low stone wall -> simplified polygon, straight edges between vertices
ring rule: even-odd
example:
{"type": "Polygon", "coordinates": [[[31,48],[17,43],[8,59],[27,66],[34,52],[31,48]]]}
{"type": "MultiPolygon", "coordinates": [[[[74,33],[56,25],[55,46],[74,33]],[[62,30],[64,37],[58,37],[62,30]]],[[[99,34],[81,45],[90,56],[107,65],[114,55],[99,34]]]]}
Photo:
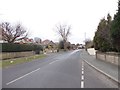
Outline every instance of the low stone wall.
{"type": "Polygon", "coordinates": [[[30,56],[35,54],[34,51],[29,51],[25,52],[9,52],[11,53],[6,52],[0,53],[0,56],[3,58],[0,58],[2,60],[16,58],[21,57],[30,56]]]}
{"type": "Polygon", "coordinates": [[[119,62],[120,58],[120,54],[113,52],[105,52],[107,53],[99,52],[97,50],[96,54],[96,58],[100,60],[104,60],[105,61],[116,65],[120,65],[120,62],[119,64],[120,60],[119,62]]]}

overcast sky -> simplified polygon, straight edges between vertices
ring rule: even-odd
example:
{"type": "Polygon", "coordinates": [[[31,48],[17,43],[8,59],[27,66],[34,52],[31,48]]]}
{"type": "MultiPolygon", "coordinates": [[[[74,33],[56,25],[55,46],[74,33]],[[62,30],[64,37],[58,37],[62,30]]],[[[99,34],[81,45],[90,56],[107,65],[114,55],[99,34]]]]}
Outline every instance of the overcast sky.
{"type": "Polygon", "coordinates": [[[88,38],[93,39],[97,26],[101,18],[106,17],[109,12],[113,17],[116,12],[117,8],[117,4],[118,0],[0,0],[0,22],[5,21],[7,21],[13,23],[21,23],[23,26],[27,27],[26,28],[29,32],[29,37],[31,38],[38,37],[42,39],[42,40],[49,39],[55,41],[55,42],[59,40],[60,37],[57,34],[55,29],[55,25],[62,24],[64,24],[71,25],[72,29],[71,30],[71,35],[69,39],[70,42],[73,43],[83,43],[83,42],[85,38],[85,32],[86,34],[86,38],[88,38]]]}

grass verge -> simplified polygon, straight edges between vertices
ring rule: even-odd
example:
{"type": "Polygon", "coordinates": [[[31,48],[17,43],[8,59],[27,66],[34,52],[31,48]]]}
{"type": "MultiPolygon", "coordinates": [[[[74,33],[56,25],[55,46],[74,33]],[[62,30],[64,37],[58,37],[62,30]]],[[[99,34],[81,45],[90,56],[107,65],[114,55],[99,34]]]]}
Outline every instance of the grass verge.
{"type": "Polygon", "coordinates": [[[19,58],[6,60],[0,61],[0,67],[2,67],[2,68],[14,65],[19,64],[26,62],[28,62],[38,59],[44,58],[46,55],[42,54],[41,55],[37,55],[26,57],[19,58]]]}

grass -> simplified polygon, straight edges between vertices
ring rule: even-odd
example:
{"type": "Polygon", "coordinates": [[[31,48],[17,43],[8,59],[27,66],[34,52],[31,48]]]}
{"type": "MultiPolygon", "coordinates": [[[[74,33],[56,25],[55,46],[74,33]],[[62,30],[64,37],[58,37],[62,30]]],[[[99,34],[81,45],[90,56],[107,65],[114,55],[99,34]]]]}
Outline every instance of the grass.
{"type": "Polygon", "coordinates": [[[6,60],[0,61],[0,67],[2,67],[2,68],[14,65],[23,63],[32,61],[38,59],[44,58],[46,55],[42,54],[40,55],[36,55],[28,57],[19,58],[6,60]]]}

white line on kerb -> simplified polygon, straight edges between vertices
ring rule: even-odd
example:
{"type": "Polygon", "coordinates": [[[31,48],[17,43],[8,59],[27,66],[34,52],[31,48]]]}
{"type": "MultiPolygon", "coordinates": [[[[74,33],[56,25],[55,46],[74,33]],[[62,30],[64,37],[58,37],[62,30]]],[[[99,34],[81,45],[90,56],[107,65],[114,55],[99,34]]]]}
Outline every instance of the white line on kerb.
{"type": "Polygon", "coordinates": [[[81,81],[81,88],[84,88],[84,81],[81,81]]]}
{"type": "Polygon", "coordinates": [[[39,68],[35,70],[22,76],[16,79],[11,81],[8,83],[5,84],[8,85],[15,82],[16,81],[25,77],[26,76],[27,76],[41,69],[39,68]]]}

